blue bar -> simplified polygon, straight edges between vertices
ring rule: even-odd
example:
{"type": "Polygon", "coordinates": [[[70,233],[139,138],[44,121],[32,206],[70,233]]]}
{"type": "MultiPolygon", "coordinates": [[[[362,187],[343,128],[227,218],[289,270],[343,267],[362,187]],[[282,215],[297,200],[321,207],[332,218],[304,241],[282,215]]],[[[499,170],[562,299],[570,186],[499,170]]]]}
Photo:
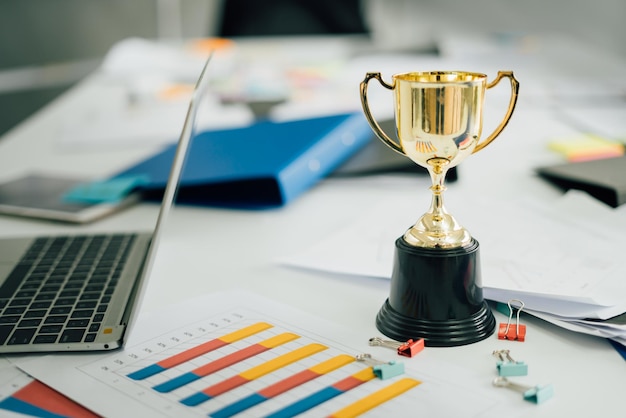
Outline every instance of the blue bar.
{"type": "Polygon", "coordinates": [[[30,416],[33,416],[43,418],[64,418],[63,416],[46,410],[36,406],[13,397],[8,397],[1,401],[0,402],[0,408],[5,410],[30,416]]]}
{"type": "Polygon", "coordinates": [[[304,412],[329,400],[345,392],[343,392],[331,386],[323,389],[284,408],[266,416],[266,418],[286,418],[293,417],[304,412]]]}
{"type": "Polygon", "coordinates": [[[153,364],[129,374],[126,376],[134,380],[142,380],[146,378],[150,377],[156,374],[160,373],[166,369],[162,367],[157,364],[153,364]]]}
{"type": "Polygon", "coordinates": [[[256,393],[237,401],[218,410],[210,414],[209,413],[209,417],[216,418],[228,418],[259,404],[269,399],[259,394],[256,393]]]}
{"type": "Polygon", "coordinates": [[[196,406],[202,403],[211,399],[211,397],[201,392],[198,392],[188,397],[181,400],[179,402],[187,406],[196,406]]]}
{"type": "Polygon", "coordinates": [[[162,393],[170,392],[187,384],[199,379],[200,377],[193,373],[189,372],[172,379],[155,386],[152,388],[155,390],[162,393]]]}

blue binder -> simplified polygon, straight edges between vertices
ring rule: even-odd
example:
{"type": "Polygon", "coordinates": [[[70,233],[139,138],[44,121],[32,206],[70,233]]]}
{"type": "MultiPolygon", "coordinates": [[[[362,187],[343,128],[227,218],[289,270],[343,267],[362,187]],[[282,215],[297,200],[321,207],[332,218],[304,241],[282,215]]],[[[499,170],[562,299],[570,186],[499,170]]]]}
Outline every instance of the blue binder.
{"type": "MultiPolygon", "coordinates": [[[[189,204],[246,208],[264,208],[281,206],[291,201],[313,186],[371,140],[373,131],[361,113],[351,113],[282,122],[260,121],[248,126],[232,129],[207,131],[196,134],[190,147],[183,172],[177,202],[189,204]]],[[[155,155],[119,173],[114,177],[133,176],[147,176],[148,182],[141,187],[147,199],[159,198],[164,190],[175,150],[174,144],[155,155]]]]}

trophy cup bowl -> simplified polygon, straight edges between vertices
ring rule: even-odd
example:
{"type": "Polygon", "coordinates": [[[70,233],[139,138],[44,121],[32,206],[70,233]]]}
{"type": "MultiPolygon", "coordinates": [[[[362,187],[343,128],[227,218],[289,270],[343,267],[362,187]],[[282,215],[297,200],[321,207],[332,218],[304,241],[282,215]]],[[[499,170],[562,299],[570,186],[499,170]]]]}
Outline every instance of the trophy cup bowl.
{"type": "Polygon", "coordinates": [[[396,241],[396,245],[389,297],[377,315],[376,325],[383,334],[400,341],[422,337],[429,346],[454,346],[472,343],[486,338],[494,332],[495,320],[482,295],[482,288],[478,242],[444,207],[443,196],[447,171],[490,144],[505,128],[514,110],[517,100],[519,84],[511,71],[500,71],[492,82],[488,82],[486,74],[458,71],[405,72],[392,76],[392,84],[386,83],[378,72],[367,73],[360,85],[361,101],[365,115],[376,136],[395,151],[409,158],[430,173],[432,197],[429,209],[396,241]],[[381,85],[394,92],[397,141],[390,138],[381,128],[371,113],[367,97],[368,83],[375,78],[381,85]],[[495,86],[504,78],[509,78],[511,86],[511,96],[507,111],[499,126],[486,138],[481,140],[485,91],[495,86]]]}

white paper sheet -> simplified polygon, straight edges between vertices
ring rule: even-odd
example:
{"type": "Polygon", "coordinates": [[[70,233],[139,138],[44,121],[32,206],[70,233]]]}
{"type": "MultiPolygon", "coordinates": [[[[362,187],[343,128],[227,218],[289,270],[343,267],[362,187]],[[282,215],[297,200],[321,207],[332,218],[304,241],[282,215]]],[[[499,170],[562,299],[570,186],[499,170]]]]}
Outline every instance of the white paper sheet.
{"type": "MultiPolygon", "coordinates": [[[[116,353],[100,355],[63,355],[41,358],[19,364],[23,370],[105,416],[203,416],[295,373],[339,353],[354,354],[373,350],[367,344],[368,336],[354,335],[349,331],[288,307],[245,293],[236,291],[203,296],[166,310],[141,321],[136,328],[142,336],[133,338],[136,344],[116,353]],[[272,358],[312,342],[329,347],[317,356],[283,368],[192,408],[182,405],[181,399],[213,383],[218,383],[272,358]],[[158,393],[153,387],[212,359],[219,358],[280,332],[293,332],[301,338],[213,374],[168,393],[158,393]],[[271,330],[198,357],[143,380],[131,380],[128,374],[233,331],[258,320],[274,326],[271,330]]],[[[504,391],[493,390],[488,379],[482,385],[467,371],[420,355],[405,362],[405,374],[388,380],[375,379],[318,406],[302,416],[326,416],[374,391],[406,377],[420,381],[419,385],[371,410],[366,416],[404,415],[418,404],[421,413],[428,416],[499,417],[510,400],[504,391]]],[[[248,410],[249,416],[261,416],[298,400],[362,369],[362,363],[351,363],[346,366],[288,391],[248,410]]],[[[374,355],[382,361],[397,360],[397,355],[391,350],[382,348],[374,355]]],[[[518,405],[509,415],[523,412],[527,405],[518,405]]]]}
{"type": "MultiPolygon", "coordinates": [[[[484,224],[476,223],[469,231],[480,241],[482,273],[485,297],[502,302],[521,296],[529,308],[569,317],[596,317],[605,319],[626,311],[626,284],[623,279],[626,269],[621,261],[617,249],[626,247],[626,236],[613,231],[626,229],[626,221],[620,212],[599,203],[584,193],[573,191],[568,193],[553,207],[538,201],[525,200],[498,202],[467,198],[473,203],[463,207],[462,214],[456,217],[463,224],[463,219],[486,220],[484,224]]],[[[389,278],[392,270],[394,242],[417,217],[407,200],[394,202],[386,201],[340,231],[302,253],[290,255],[278,261],[289,265],[338,273],[389,278]],[[351,241],[354,245],[344,246],[346,237],[361,237],[351,241]],[[394,208],[393,216],[388,216],[390,208],[394,208]]],[[[457,199],[462,197],[455,191],[457,199]]]]}

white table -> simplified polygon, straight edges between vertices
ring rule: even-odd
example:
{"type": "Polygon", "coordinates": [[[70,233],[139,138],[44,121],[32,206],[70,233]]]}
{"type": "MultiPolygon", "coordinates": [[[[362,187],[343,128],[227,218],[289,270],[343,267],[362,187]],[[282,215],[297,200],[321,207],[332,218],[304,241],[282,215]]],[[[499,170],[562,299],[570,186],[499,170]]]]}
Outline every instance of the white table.
{"type": "MultiPolygon", "coordinates": [[[[152,311],[198,294],[236,287],[248,289],[351,328],[365,338],[380,334],[374,326],[374,318],[388,294],[389,281],[380,279],[334,275],[285,267],[275,262],[278,258],[306,248],[347,223],[364,210],[400,192],[416,195],[416,217],[428,202],[426,182],[402,176],[387,176],[326,180],[286,207],[268,211],[250,211],[180,207],[172,212],[143,306],[144,311],[152,311]]],[[[516,357],[529,363],[537,383],[552,383],[556,393],[553,399],[526,412],[534,417],[575,416],[613,416],[623,409],[622,401],[626,363],[606,340],[567,331],[526,315],[524,320],[528,327],[527,341],[514,346],[516,357]]],[[[460,180],[446,193],[453,202],[455,190],[472,190],[478,199],[482,195],[505,199],[520,193],[529,193],[547,199],[557,199],[559,192],[532,175],[532,167],[556,158],[545,149],[546,135],[567,133],[569,128],[552,118],[551,114],[524,99],[523,81],[520,102],[510,124],[499,139],[484,151],[468,159],[460,168],[460,180]]],[[[96,75],[78,86],[7,134],[0,141],[0,180],[33,170],[104,176],[150,153],[154,149],[144,148],[92,152],[60,150],[57,146],[58,135],[69,114],[96,99],[101,87],[96,75]]],[[[76,232],[131,228],[147,224],[145,215],[157,213],[154,205],[142,204],[89,226],[71,227],[20,218],[0,217],[0,231],[3,236],[72,230],[76,232]]],[[[483,377],[475,383],[482,385],[493,377],[494,359],[490,353],[503,346],[495,335],[481,342],[461,347],[428,349],[426,355],[469,369],[483,377]]],[[[511,409],[520,403],[520,395],[511,391],[511,409]]],[[[505,322],[507,317],[495,312],[497,322],[505,322]]],[[[465,220],[470,223],[482,224],[486,219],[465,220]]]]}

